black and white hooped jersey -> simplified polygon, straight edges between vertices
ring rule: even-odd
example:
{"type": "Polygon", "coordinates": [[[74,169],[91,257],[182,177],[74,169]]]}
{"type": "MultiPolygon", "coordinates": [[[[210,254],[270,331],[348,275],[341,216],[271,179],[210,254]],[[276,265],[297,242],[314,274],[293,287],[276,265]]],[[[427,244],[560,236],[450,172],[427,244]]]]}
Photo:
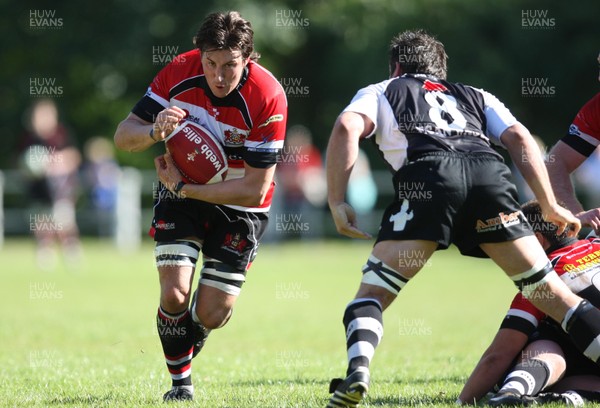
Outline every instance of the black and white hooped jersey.
{"type": "Polygon", "coordinates": [[[448,82],[429,75],[415,74],[406,74],[360,89],[344,111],[365,114],[375,125],[375,129],[368,137],[375,135],[374,141],[387,164],[395,172],[409,160],[424,153],[440,151],[474,153],[485,152],[500,155],[491,147],[491,143],[502,146],[500,136],[508,127],[518,123],[508,109],[493,95],[485,91],[461,84],[448,82]]]}

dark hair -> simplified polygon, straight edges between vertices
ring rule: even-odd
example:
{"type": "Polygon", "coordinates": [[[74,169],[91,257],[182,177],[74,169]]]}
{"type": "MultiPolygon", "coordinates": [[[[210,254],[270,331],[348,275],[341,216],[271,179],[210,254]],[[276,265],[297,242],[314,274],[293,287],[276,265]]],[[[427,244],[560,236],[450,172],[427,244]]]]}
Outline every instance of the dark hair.
{"type": "Polygon", "coordinates": [[[250,22],[246,20],[236,11],[210,13],[203,22],[194,39],[194,44],[200,51],[217,50],[222,50],[226,49],[230,50],[237,49],[241,51],[243,58],[249,58],[256,60],[261,56],[254,51],[253,34],[253,30],[250,22]]]}
{"type": "Polygon", "coordinates": [[[397,62],[399,63],[403,73],[419,73],[432,75],[441,79],[446,79],[447,71],[447,61],[448,57],[445,51],[443,44],[423,30],[417,30],[415,31],[406,31],[399,34],[391,40],[389,51],[389,56],[390,74],[394,71],[397,62]]]}
{"type": "MultiPolygon", "coordinates": [[[[522,205],[521,209],[531,226],[534,232],[538,232],[547,239],[551,247],[558,245],[568,236],[568,227],[563,233],[558,236],[556,232],[558,228],[555,224],[544,220],[540,205],[536,200],[532,200],[522,205]]],[[[563,207],[563,203],[558,203],[563,207]]]]}

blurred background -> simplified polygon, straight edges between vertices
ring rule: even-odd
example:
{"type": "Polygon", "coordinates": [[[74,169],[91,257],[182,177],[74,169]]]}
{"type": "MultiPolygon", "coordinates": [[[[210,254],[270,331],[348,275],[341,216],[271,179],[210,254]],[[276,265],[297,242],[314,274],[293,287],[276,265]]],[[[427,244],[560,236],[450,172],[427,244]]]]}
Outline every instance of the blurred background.
{"type": "MultiPolygon", "coordinates": [[[[50,248],[58,242],[74,260],[80,255],[80,237],[102,237],[124,248],[137,247],[145,238],[150,219],[155,178],[152,158],[164,151],[162,144],[142,153],[132,154],[114,150],[112,139],[115,128],[145,92],[156,73],[178,54],[193,48],[192,39],[205,15],[211,11],[235,9],[252,22],[260,61],[285,87],[289,105],[288,138],[277,174],[279,188],[266,241],[317,239],[336,236],[325,202],[324,151],[334,120],[360,87],[388,78],[387,47],[392,36],[405,29],[424,28],[444,42],[449,58],[449,79],[486,89],[502,100],[547,150],[565,134],[578,109],[599,90],[597,57],[600,50],[600,3],[596,0],[581,0],[577,2],[509,0],[382,0],[280,1],[204,0],[200,1],[108,0],[100,3],[27,1],[18,3],[0,0],[0,36],[2,43],[2,63],[0,67],[0,130],[3,142],[0,146],[1,240],[35,236],[41,260],[52,256],[50,248]]],[[[348,198],[361,214],[359,225],[375,233],[381,211],[393,194],[391,178],[367,142],[356,167],[348,198]]],[[[586,207],[600,205],[597,167],[589,165],[577,175],[578,191],[586,207]]]]}

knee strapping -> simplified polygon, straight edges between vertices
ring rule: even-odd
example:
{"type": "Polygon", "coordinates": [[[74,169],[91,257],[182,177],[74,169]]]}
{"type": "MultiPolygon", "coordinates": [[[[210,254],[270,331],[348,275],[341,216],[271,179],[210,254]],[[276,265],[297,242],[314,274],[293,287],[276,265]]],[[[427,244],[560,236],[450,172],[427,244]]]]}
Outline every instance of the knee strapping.
{"type": "Polygon", "coordinates": [[[535,290],[540,286],[557,276],[550,262],[545,257],[541,257],[530,270],[524,272],[517,275],[511,276],[511,278],[517,287],[522,293],[525,298],[530,298],[535,290]]]}
{"type": "Polygon", "coordinates": [[[209,286],[214,287],[229,294],[237,296],[240,294],[242,285],[245,281],[245,272],[240,271],[231,266],[215,260],[205,260],[201,273],[200,283],[209,286]]]}
{"type": "Polygon", "coordinates": [[[195,267],[201,247],[199,243],[192,241],[182,241],[157,242],[155,250],[156,267],[167,266],[186,266],[195,267]]]}
{"type": "Polygon", "coordinates": [[[395,295],[397,295],[403,287],[407,284],[409,280],[385,264],[375,256],[371,255],[362,269],[363,274],[362,283],[378,286],[384,288],[395,295]]]}

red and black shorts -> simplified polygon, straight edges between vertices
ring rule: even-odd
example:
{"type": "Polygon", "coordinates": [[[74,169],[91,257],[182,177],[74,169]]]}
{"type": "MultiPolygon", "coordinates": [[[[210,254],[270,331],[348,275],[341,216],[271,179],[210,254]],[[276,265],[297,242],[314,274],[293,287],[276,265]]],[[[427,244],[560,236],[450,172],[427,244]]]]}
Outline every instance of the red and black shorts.
{"type": "Polygon", "coordinates": [[[465,154],[449,152],[433,152],[418,157],[400,168],[394,176],[394,183],[396,195],[394,202],[385,209],[377,242],[389,240],[426,240],[439,243],[438,249],[445,249],[453,242],[463,255],[478,257],[488,257],[478,246],[483,243],[495,243],[509,241],[525,236],[532,235],[531,229],[520,209],[516,188],[512,182],[509,169],[497,155],[485,153],[465,154]]]}
{"type": "Polygon", "coordinates": [[[247,270],[256,256],[260,240],[265,231],[268,221],[268,213],[239,211],[222,205],[218,205],[198,200],[178,198],[175,194],[168,191],[163,185],[159,184],[154,207],[154,216],[150,233],[156,242],[166,242],[180,240],[186,238],[195,237],[202,241],[202,253],[207,257],[218,260],[243,272],[247,270]]]}

